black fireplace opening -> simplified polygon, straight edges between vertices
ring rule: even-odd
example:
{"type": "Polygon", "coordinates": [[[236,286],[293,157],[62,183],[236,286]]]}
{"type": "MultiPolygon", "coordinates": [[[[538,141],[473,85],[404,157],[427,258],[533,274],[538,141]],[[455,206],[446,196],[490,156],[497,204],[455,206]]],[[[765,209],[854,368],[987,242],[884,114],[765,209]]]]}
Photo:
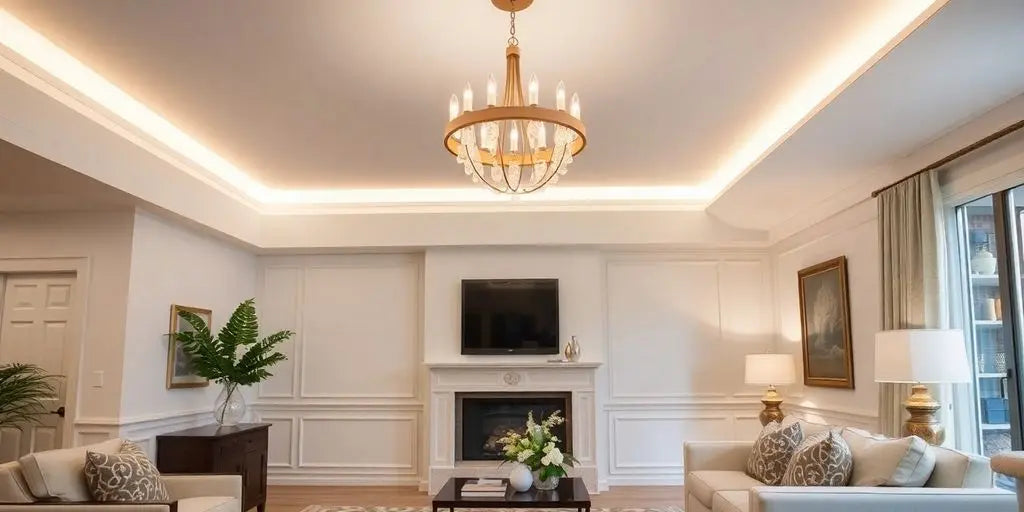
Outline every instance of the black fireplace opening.
{"type": "Polygon", "coordinates": [[[555,411],[560,411],[566,422],[553,428],[553,432],[561,441],[558,446],[565,451],[571,452],[571,392],[526,392],[522,393],[456,393],[456,416],[455,420],[456,450],[456,461],[490,461],[503,459],[502,446],[496,442],[510,430],[524,432],[528,413],[532,411],[535,421],[539,423],[555,411]]]}

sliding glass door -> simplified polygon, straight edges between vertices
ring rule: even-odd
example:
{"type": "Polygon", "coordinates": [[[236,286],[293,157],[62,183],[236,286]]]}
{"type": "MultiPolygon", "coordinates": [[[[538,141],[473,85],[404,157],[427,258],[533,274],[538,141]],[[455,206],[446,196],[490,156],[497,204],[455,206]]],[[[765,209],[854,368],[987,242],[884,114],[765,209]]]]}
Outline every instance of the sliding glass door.
{"type": "MultiPolygon", "coordinates": [[[[1024,211],[1024,187],[987,196],[961,206],[957,210],[964,289],[964,329],[969,342],[969,351],[973,361],[974,379],[972,393],[973,410],[971,411],[980,450],[986,456],[1012,450],[1020,450],[1024,444],[1021,427],[1021,386],[1018,369],[1022,367],[1021,350],[1021,334],[1024,330],[1024,310],[1021,299],[1024,253],[1022,230],[1024,211]]],[[[998,478],[998,485],[1012,487],[1010,479],[998,478]]]]}

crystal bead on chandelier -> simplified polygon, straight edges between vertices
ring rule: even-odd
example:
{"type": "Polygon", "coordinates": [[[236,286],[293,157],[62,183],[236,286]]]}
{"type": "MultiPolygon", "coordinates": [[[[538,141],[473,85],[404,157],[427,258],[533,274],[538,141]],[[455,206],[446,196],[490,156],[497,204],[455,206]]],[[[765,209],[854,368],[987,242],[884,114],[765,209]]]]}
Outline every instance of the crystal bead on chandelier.
{"type": "Polygon", "coordinates": [[[528,87],[528,99],[524,102],[519,63],[520,53],[515,32],[515,13],[529,6],[533,0],[491,0],[495,6],[510,13],[510,35],[506,52],[506,78],[502,104],[497,104],[497,87],[492,74],[487,81],[486,109],[473,110],[473,90],[468,82],[464,91],[461,106],[457,95],[450,96],[449,121],[445,129],[444,144],[474,183],[482,183],[498,193],[513,194],[528,194],[558,181],[559,177],[566,174],[574,156],[582,151],[586,143],[585,127],[580,119],[580,104],[578,95],[573,93],[567,113],[565,85],[559,81],[555,95],[556,108],[552,109],[539,106],[539,86],[536,76],[531,77],[528,87]]]}

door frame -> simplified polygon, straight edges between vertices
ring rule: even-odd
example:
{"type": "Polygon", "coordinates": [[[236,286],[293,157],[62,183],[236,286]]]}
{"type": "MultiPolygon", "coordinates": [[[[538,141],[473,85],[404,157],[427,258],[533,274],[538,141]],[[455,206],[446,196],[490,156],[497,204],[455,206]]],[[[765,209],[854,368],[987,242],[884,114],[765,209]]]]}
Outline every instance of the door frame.
{"type": "MultiPolygon", "coordinates": [[[[73,306],[68,328],[70,333],[63,360],[66,381],[64,431],[59,444],[64,448],[74,446],[79,396],[80,369],[83,352],[85,332],[85,315],[88,310],[89,270],[89,257],[54,257],[50,258],[0,258],[0,274],[8,275],[27,274],[74,274],[72,294],[73,306]]],[[[0,283],[5,279],[0,276],[0,283]]]]}

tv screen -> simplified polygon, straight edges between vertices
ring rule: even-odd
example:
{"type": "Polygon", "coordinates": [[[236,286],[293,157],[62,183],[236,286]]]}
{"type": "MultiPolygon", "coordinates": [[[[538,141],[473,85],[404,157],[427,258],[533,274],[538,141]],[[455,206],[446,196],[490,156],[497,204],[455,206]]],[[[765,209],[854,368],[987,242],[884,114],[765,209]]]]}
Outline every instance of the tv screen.
{"type": "Polygon", "coordinates": [[[559,350],[558,307],[557,279],[515,279],[511,280],[462,280],[462,354],[557,354],[559,350]]]}

